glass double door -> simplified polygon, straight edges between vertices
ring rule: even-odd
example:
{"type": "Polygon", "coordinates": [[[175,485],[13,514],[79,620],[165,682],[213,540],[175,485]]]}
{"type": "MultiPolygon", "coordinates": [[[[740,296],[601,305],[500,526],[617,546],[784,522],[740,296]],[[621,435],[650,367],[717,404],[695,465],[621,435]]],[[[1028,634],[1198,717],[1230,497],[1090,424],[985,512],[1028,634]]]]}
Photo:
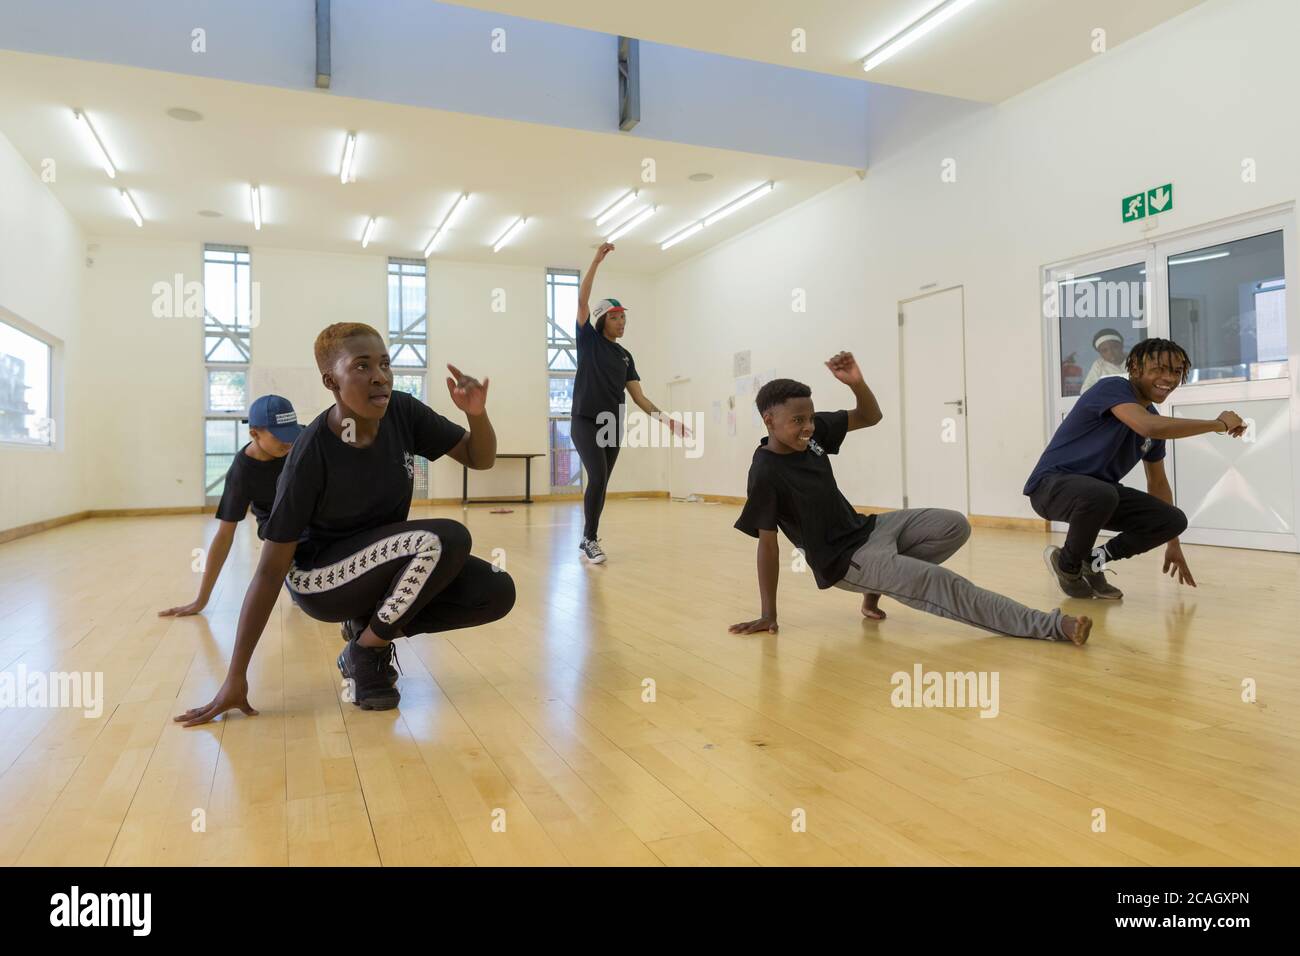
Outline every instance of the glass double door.
{"type": "MultiPolygon", "coordinates": [[[[1212,434],[1168,442],[1165,464],[1178,506],[1189,516],[1185,542],[1297,552],[1296,516],[1300,513],[1300,402],[1297,395],[1297,348],[1300,338],[1296,303],[1287,294],[1287,267],[1295,262],[1293,213],[1288,212],[1200,230],[1047,269],[1043,287],[1048,369],[1048,438],[1085,390],[1105,375],[1126,375],[1123,362],[1132,346],[1149,337],[1173,339],[1191,358],[1189,377],[1158,410],[1168,416],[1209,419],[1230,408],[1247,421],[1248,431],[1239,441],[1212,434]]],[[[1123,482],[1145,491],[1145,474],[1139,465],[1123,482]]]]}

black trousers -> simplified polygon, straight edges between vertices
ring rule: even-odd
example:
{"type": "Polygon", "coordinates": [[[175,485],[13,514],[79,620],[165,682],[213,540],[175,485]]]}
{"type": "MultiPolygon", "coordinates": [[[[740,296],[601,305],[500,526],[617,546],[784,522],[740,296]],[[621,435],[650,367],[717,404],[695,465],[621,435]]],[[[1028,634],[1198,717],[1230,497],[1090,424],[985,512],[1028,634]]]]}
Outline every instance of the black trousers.
{"type": "Polygon", "coordinates": [[[1180,535],[1187,528],[1187,518],[1181,510],[1147,493],[1121,485],[1082,475],[1050,474],[1043,479],[1030,496],[1030,503],[1037,514],[1048,519],[1066,522],[1070,525],[1059,563],[1064,571],[1073,572],[1089,560],[1099,532],[1104,530],[1121,532],[1107,543],[1106,550],[1111,559],[1118,560],[1146,552],[1180,535]]]}
{"type": "Polygon", "coordinates": [[[571,420],[571,437],[587,474],[587,485],[584,495],[584,539],[595,539],[610,477],[619,453],[619,420],[615,417],[614,428],[604,427],[604,435],[600,435],[602,429],[596,419],[583,416],[574,415],[571,420]],[[598,436],[605,439],[605,443],[598,442],[598,436]]]}
{"type": "Polygon", "coordinates": [[[323,551],[312,569],[292,567],[285,580],[293,601],[310,617],[323,621],[367,620],[376,635],[388,641],[404,635],[438,632],[484,624],[505,616],[515,604],[515,587],[509,574],[470,554],[471,535],[463,525],[450,519],[428,519],[384,525],[336,543],[323,551]]]}

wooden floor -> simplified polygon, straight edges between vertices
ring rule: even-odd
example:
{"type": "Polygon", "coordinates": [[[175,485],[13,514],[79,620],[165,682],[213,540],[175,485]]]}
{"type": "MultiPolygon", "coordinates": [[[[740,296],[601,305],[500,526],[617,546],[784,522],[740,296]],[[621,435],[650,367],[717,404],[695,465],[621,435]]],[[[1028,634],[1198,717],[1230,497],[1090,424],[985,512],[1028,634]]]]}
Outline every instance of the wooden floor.
{"type": "MultiPolygon", "coordinates": [[[[485,628],[399,641],[401,710],[367,713],[339,700],[338,628],[307,619],[283,594],[253,661],[250,699],[261,712],[185,731],[170,717],[209,698],[222,680],[257,542],[247,521],[205,616],[159,620],[156,610],[193,597],[192,548],[206,546],[214,522],[200,516],[90,519],[0,546],[0,669],[104,672],[105,709],[98,720],[64,709],[0,710],[0,861],[6,864],[387,865],[1300,864],[1300,557],[1189,546],[1196,591],[1159,577],[1156,554],[1120,564],[1123,605],[1089,603],[1099,622],[1087,647],[996,637],[888,603],[888,622],[866,623],[852,593],[816,590],[809,575],[782,571],[780,636],[734,637],[725,626],[757,615],[753,542],[731,528],[735,506],[611,500],[602,531],[611,562],[595,569],[578,562],[579,506],[568,503],[465,512],[480,556],[502,547],[520,597],[510,617],[485,628]],[[988,720],[973,709],[894,708],[890,675],[921,665],[927,671],[997,671],[1001,712],[988,720]],[[1255,681],[1258,700],[1243,703],[1243,680],[1255,681]],[[654,680],[655,701],[643,701],[644,680],[654,680]]],[[[1040,561],[1046,534],[980,529],[948,566],[982,584],[1044,608],[1060,603],[1040,561]]],[[[462,517],[460,509],[436,508],[415,514],[462,517]]]]}

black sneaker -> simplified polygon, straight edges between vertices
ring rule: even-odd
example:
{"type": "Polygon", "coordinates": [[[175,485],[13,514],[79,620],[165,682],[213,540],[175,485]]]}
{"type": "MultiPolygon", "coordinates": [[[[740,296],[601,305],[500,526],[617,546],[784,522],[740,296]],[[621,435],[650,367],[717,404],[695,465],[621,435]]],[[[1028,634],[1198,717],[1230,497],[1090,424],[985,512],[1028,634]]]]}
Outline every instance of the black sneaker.
{"type": "MultiPolygon", "coordinates": [[[[345,621],[341,624],[341,638],[346,642],[359,639],[369,624],[369,618],[358,618],[345,621]]],[[[386,666],[386,675],[391,683],[395,683],[399,676],[397,668],[390,664],[386,666]]],[[[396,660],[395,645],[393,651],[393,659],[396,660]]]]}
{"type": "Polygon", "coordinates": [[[1083,576],[1082,569],[1072,574],[1067,573],[1060,568],[1059,561],[1061,549],[1055,546],[1050,546],[1044,550],[1044,560],[1064,594],[1069,597],[1089,599],[1094,596],[1093,589],[1083,576]]]}
{"type": "Polygon", "coordinates": [[[391,642],[380,648],[369,648],[361,646],[356,640],[350,640],[337,659],[337,665],[344,679],[352,681],[352,702],[364,710],[386,710],[395,708],[400,700],[400,694],[395,685],[396,678],[392,665],[394,650],[391,642]],[[394,672],[392,680],[387,675],[394,672]]]}
{"type": "Polygon", "coordinates": [[[1092,590],[1095,597],[1107,600],[1121,600],[1124,596],[1122,591],[1109,583],[1105,577],[1106,569],[1094,572],[1086,571],[1081,574],[1092,590]]]}
{"type": "Polygon", "coordinates": [[[583,539],[580,545],[580,549],[583,554],[591,564],[599,564],[606,562],[606,555],[600,547],[596,539],[583,539]]]}

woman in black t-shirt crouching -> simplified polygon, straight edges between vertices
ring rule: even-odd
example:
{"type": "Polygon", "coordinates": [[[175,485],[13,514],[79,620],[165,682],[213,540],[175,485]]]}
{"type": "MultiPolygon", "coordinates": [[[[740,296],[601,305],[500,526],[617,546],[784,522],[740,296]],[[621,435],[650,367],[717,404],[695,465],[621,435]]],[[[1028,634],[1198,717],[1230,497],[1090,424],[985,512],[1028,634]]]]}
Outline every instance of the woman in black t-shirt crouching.
{"type": "Polygon", "coordinates": [[[315,358],[335,404],[316,418],[296,440],[284,468],[263,534],[265,543],[242,608],[230,667],[225,683],[211,702],[176,717],[188,726],[204,723],[233,707],[255,715],[247,699],[247,666],[284,582],[297,606],[316,620],[342,623],[347,644],[337,661],[344,678],[351,681],[352,701],[364,709],[388,710],[399,703],[391,642],[399,636],[469,627],[500,619],[512,608],[516,595],[510,575],[471,555],[469,530],[450,519],[408,520],[416,455],[432,460],[445,454],[470,468],[487,469],[495,462],[496,436],[484,408],[488,387],[449,365],[448,387],[453,403],[468,416],[468,432],[404,392],[394,392],[390,360],[381,335],[367,324],[345,323],[328,326],[315,341],[315,358]]]}

